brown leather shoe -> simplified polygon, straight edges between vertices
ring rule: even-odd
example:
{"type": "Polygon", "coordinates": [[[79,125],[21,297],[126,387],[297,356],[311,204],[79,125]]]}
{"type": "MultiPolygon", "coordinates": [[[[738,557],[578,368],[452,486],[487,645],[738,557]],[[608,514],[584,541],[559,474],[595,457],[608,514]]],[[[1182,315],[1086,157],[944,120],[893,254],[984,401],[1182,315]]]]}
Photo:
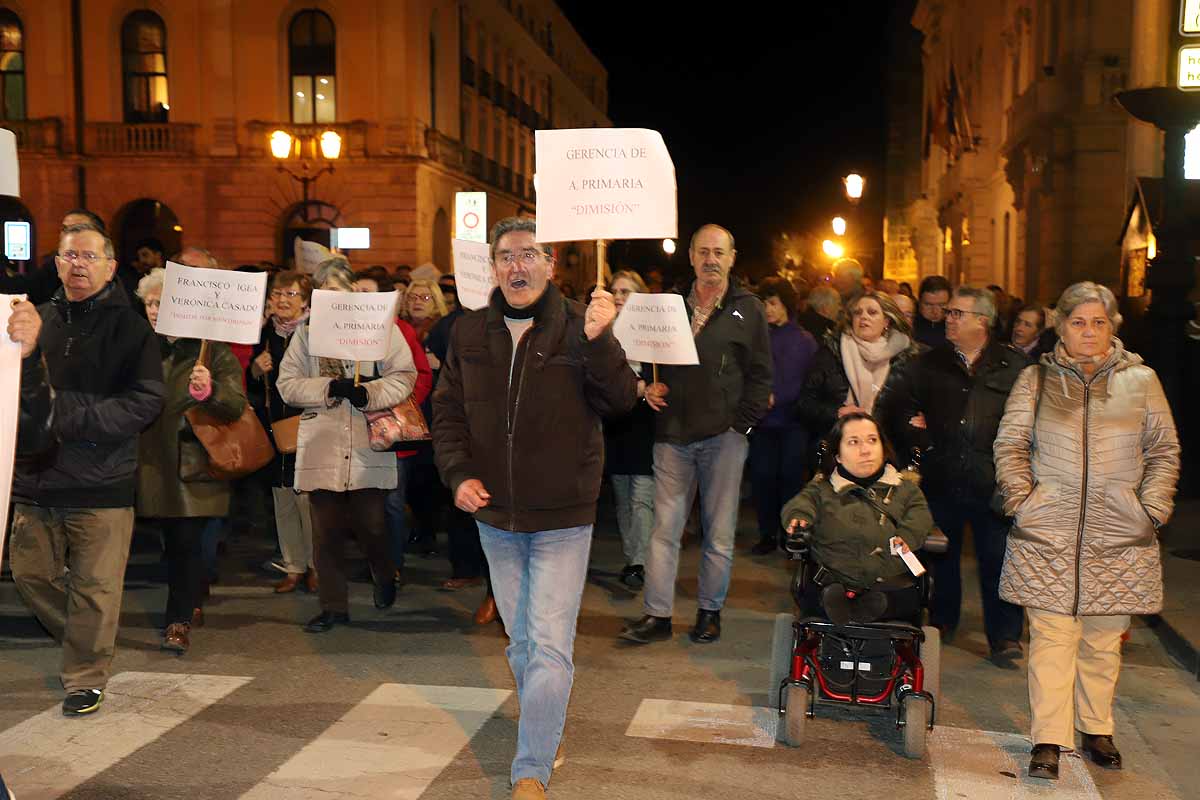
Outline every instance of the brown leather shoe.
{"type": "Polygon", "coordinates": [[[304,574],[304,585],[307,592],[314,594],[318,593],[319,589],[318,577],[315,569],[311,568],[304,574]]]}
{"type": "Polygon", "coordinates": [[[191,627],[203,627],[205,623],[205,616],[202,608],[194,608],[191,619],[191,627]]]}
{"type": "Polygon", "coordinates": [[[306,576],[296,573],[288,573],[284,578],[275,585],[274,590],[275,593],[293,593],[300,585],[306,576]]]}
{"type": "Polygon", "coordinates": [[[512,800],[543,800],[546,796],[545,790],[541,782],[533,778],[521,778],[514,784],[511,796],[512,800]]]}
{"type": "Polygon", "coordinates": [[[458,591],[465,588],[483,585],[483,577],[475,577],[473,578],[451,578],[444,581],[440,584],[440,590],[449,592],[458,591]]]}
{"type": "Polygon", "coordinates": [[[479,625],[486,625],[496,621],[498,618],[498,610],[493,596],[487,595],[475,614],[474,619],[475,623],[479,625]]]}
{"type": "Polygon", "coordinates": [[[183,623],[173,623],[166,628],[161,649],[175,652],[181,654],[185,653],[190,647],[190,625],[183,623]]]}

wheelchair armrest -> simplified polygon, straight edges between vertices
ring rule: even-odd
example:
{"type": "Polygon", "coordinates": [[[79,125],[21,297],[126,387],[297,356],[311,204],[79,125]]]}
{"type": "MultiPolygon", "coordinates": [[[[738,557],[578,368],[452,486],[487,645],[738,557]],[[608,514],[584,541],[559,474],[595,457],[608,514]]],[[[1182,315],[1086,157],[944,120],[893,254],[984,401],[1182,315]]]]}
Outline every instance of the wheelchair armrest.
{"type": "Polygon", "coordinates": [[[928,535],[921,549],[922,552],[933,554],[943,554],[948,550],[949,542],[947,537],[938,527],[934,527],[928,535]]]}

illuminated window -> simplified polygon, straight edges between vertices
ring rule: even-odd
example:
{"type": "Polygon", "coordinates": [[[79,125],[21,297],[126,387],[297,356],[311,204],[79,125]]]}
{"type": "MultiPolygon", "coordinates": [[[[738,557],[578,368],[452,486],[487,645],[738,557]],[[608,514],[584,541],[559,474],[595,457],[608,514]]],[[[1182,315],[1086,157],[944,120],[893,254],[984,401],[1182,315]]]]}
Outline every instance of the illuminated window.
{"type": "Polygon", "coordinates": [[[336,121],[336,41],[334,25],[330,17],[322,11],[310,9],[296,13],[289,27],[289,54],[292,121],[298,123],[330,123],[336,121]]]}
{"type": "Polygon", "coordinates": [[[164,123],[168,121],[169,109],[165,26],[161,18],[152,11],[141,10],[130,13],[125,19],[122,28],[122,55],[124,79],[124,120],[130,123],[164,123]]]}
{"type": "Polygon", "coordinates": [[[24,120],[26,115],[25,102],[25,69],[23,55],[23,29],[20,21],[15,13],[7,9],[0,9],[0,119],[9,120],[24,120]]]}

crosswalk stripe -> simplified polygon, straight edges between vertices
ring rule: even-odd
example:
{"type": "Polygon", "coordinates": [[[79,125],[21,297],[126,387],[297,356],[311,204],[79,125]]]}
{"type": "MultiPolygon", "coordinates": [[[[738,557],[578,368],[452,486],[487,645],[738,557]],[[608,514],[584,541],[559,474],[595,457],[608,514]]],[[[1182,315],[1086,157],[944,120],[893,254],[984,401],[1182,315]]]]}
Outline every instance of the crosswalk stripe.
{"type": "Polygon", "coordinates": [[[771,748],[775,746],[778,713],[770,708],[656,699],[644,699],[626,730],[626,736],[771,748]]]}
{"type": "Polygon", "coordinates": [[[965,797],[975,800],[1023,800],[1027,798],[1052,797],[1056,800],[1100,800],[1101,795],[1081,759],[1072,754],[1063,753],[1060,762],[1060,777],[1057,782],[1031,778],[1026,775],[1030,746],[1029,738],[1019,734],[990,732],[938,726],[933,733],[930,743],[931,760],[937,788],[937,800],[954,800],[965,797]]]}
{"type": "Polygon", "coordinates": [[[21,799],[59,797],[129,756],[250,681],[247,677],[171,673],[123,672],[109,680],[101,710],[81,719],[64,719],[58,705],[0,733],[0,770],[12,786],[21,786],[21,799]]]}
{"type": "Polygon", "coordinates": [[[394,684],[380,686],[303,749],[244,795],[240,800],[274,800],[282,796],[296,800],[336,800],[362,797],[416,800],[511,695],[509,690],[394,684]]]}

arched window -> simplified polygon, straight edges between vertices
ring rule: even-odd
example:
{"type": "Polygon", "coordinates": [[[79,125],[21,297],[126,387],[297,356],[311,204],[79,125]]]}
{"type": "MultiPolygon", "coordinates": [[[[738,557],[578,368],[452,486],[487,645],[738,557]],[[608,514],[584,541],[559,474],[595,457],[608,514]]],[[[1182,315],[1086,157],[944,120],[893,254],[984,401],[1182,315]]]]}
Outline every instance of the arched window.
{"type": "Polygon", "coordinates": [[[25,68],[23,54],[23,28],[19,18],[12,10],[0,9],[0,99],[0,119],[11,121],[26,119],[25,68]]]}
{"type": "Polygon", "coordinates": [[[125,19],[122,28],[122,46],[124,81],[124,120],[130,123],[164,123],[168,121],[169,103],[166,52],[166,30],[161,17],[150,11],[141,10],[130,13],[125,19]]]}
{"type": "Polygon", "coordinates": [[[334,24],[330,17],[322,11],[311,9],[296,13],[289,27],[289,54],[292,121],[296,123],[328,123],[336,120],[336,40],[334,24]]]}

